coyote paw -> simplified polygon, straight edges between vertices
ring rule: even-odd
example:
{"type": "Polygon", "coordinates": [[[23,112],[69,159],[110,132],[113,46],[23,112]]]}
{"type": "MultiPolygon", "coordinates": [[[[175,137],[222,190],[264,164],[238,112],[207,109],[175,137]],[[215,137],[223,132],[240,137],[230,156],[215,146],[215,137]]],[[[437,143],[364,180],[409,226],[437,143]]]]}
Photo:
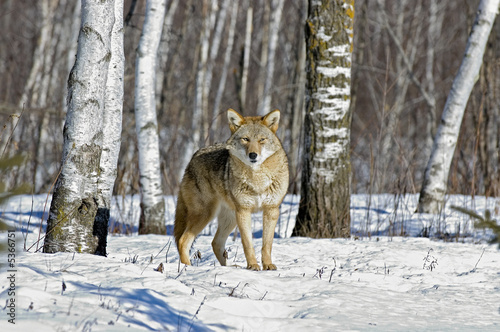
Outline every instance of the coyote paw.
{"type": "Polygon", "coordinates": [[[263,264],[263,270],[277,270],[277,268],[274,264],[270,263],[271,264],[263,264]]]}
{"type": "Polygon", "coordinates": [[[249,264],[247,265],[247,269],[255,271],[259,271],[261,270],[259,265],[255,263],[253,264],[249,264]]]}

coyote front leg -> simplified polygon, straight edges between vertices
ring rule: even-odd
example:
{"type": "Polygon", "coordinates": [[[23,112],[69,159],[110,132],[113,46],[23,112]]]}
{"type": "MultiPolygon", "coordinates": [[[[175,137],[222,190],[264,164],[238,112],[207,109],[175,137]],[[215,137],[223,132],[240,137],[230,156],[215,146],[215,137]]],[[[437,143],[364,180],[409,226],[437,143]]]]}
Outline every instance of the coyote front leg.
{"type": "Polygon", "coordinates": [[[256,260],[254,248],[252,243],[251,220],[251,211],[247,210],[237,209],[236,214],[236,219],[237,223],[240,233],[245,256],[247,263],[247,269],[256,270],[260,270],[260,267],[256,260]]]}
{"type": "Polygon", "coordinates": [[[263,270],[276,270],[277,268],[272,262],[271,254],[274,235],[274,232],[279,215],[279,207],[265,207],[263,211],[263,232],[262,239],[263,243],[262,248],[262,258],[263,270]]]}

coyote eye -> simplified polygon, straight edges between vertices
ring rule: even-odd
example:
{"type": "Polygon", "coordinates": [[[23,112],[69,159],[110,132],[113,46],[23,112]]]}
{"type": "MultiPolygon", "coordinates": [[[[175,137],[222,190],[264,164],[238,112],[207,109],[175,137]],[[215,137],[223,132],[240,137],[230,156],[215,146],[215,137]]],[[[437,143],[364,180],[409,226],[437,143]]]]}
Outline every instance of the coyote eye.
{"type": "Polygon", "coordinates": [[[249,142],[251,140],[247,137],[242,137],[241,139],[245,142],[249,142]]]}
{"type": "Polygon", "coordinates": [[[264,143],[266,140],[266,138],[262,138],[259,140],[260,143],[264,143]]]}

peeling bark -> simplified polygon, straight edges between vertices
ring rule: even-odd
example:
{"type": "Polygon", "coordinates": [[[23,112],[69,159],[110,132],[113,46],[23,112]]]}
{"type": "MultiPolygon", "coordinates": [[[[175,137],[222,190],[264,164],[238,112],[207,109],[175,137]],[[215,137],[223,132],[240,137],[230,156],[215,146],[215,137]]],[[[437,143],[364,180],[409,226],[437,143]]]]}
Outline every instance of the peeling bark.
{"type": "MultiPolygon", "coordinates": [[[[123,41],[114,42],[112,34],[122,34],[121,28],[115,26],[115,9],[118,14],[124,10],[122,0],[108,1],[83,0],[82,5],[82,16],[76,61],[69,76],[68,83],[67,114],[64,129],[64,146],[61,172],[56,183],[47,224],[47,233],[44,245],[44,252],[52,253],[60,251],[92,253],[106,255],[107,224],[109,219],[109,201],[116,174],[116,163],[119,147],[120,127],[116,124],[118,112],[121,127],[121,107],[123,92],[123,72],[112,73],[120,63],[123,69],[123,57],[112,56],[112,51],[123,54],[123,41]],[[118,93],[108,92],[116,81],[120,82],[115,87],[118,93]],[[116,106],[112,107],[108,99],[116,98],[113,102],[116,106]],[[116,137],[110,141],[115,145],[109,144],[109,137],[116,137]],[[112,113],[107,113],[107,109],[113,109],[112,113]],[[103,133],[104,125],[107,132],[103,133]]],[[[123,18],[118,15],[119,25],[123,18]]]]}
{"type": "Polygon", "coordinates": [[[354,1],[332,0],[334,1],[310,1],[308,19],[306,23],[306,66],[307,76],[306,97],[307,101],[304,134],[304,153],[301,192],[301,200],[296,225],[293,232],[294,236],[328,237],[346,237],[350,235],[350,131],[351,115],[349,111],[350,99],[351,62],[353,35],[354,1]]]}

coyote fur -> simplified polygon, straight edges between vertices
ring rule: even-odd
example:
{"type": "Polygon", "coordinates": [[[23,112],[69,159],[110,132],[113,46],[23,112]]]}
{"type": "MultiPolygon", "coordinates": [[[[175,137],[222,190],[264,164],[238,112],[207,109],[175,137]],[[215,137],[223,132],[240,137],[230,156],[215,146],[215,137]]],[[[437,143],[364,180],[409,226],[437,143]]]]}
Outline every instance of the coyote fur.
{"type": "Polygon", "coordinates": [[[247,263],[247,269],[260,270],[252,244],[251,213],[263,211],[262,256],[262,269],[267,270],[275,270],[276,266],[272,263],[271,254],[274,231],[279,215],[279,207],[287,191],[289,180],[287,157],[276,134],[280,117],[280,110],[275,110],[264,116],[244,117],[230,108],[227,114],[231,136],[225,144],[218,144],[200,149],[194,154],[185,171],[180,187],[175,216],[174,234],[181,262],[190,266],[189,251],[195,238],[212,219],[217,215],[218,227],[212,245],[215,255],[222,266],[226,265],[227,255],[225,244],[230,233],[238,226],[247,263]]]}

